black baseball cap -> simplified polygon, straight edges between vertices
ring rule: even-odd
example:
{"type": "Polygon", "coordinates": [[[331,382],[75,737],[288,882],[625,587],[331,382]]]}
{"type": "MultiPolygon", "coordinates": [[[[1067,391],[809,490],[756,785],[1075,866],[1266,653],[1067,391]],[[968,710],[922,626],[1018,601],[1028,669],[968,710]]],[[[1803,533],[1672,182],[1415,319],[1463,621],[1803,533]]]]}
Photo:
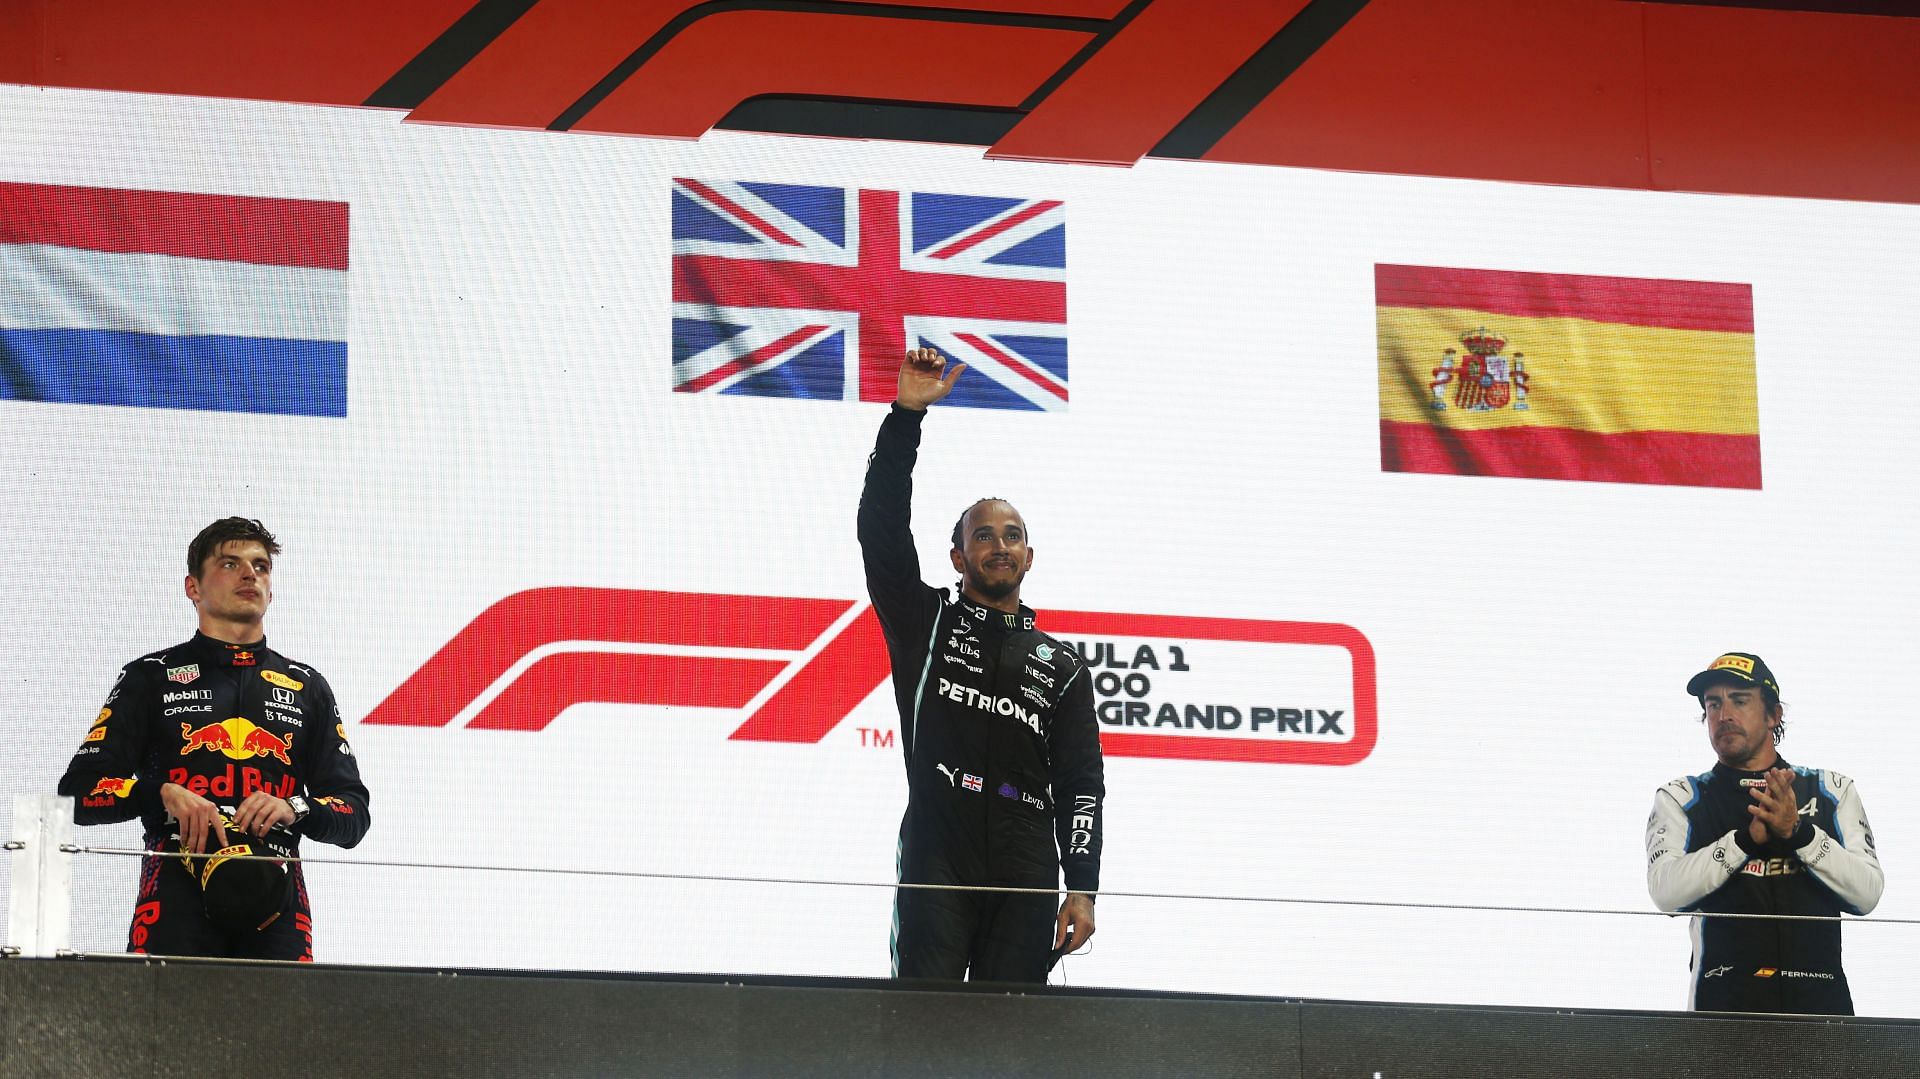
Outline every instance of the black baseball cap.
{"type": "Polygon", "coordinates": [[[1761,658],[1754,654],[1733,652],[1721,655],[1704,670],[1690,678],[1686,687],[1688,695],[1699,698],[1709,686],[1722,684],[1766,686],[1777,697],[1781,691],[1776,678],[1761,658]]]}
{"type": "Polygon", "coordinates": [[[293,856],[292,848],[270,835],[264,838],[241,834],[230,834],[231,845],[206,855],[186,859],[188,871],[201,886],[207,919],[217,925],[233,931],[260,931],[274,922],[285,908],[291,888],[291,876],[286,862],[277,859],[293,856]]]}

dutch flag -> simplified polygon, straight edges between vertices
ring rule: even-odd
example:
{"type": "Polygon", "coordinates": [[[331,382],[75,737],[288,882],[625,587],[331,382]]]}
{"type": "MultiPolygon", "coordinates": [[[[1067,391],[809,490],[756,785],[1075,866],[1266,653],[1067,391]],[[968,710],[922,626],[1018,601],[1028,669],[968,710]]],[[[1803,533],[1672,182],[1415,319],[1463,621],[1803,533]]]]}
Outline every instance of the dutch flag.
{"type": "Polygon", "coordinates": [[[344,417],[347,409],[347,304],[348,206],[340,202],[12,183],[0,183],[0,399],[46,402],[344,417]]]}

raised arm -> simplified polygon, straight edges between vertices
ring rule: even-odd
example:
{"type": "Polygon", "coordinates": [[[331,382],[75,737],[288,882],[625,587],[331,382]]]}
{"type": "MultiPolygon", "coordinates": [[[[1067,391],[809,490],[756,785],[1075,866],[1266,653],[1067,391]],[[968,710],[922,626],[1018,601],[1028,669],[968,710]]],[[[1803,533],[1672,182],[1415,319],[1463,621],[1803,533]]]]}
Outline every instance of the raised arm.
{"type": "Polygon", "coordinates": [[[885,631],[891,640],[906,641],[921,633],[936,601],[933,590],[921,580],[918,556],[911,532],[912,472],[917,459],[921,426],[927,406],[943,398],[966,367],[961,363],[948,371],[937,350],[928,349],[909,352],[900,372],[896,402],[883,422],[868,466],[859,506],[858,529],[869,593],[885,631]]]}

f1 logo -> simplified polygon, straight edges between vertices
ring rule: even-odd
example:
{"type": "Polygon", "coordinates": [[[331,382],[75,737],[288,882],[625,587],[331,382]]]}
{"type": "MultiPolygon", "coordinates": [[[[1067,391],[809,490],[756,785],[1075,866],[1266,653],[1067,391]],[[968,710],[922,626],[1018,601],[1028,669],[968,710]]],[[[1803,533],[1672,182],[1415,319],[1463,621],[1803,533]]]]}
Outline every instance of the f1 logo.
{"type": "MultiPolygon", "coordinates": [[[[843,600],[582,588],[543,588],[514,594],[490,606],[390,694],[364,721],[374,725],[447,726],[466,713],[470,729],[539,731],[573,703],[598,702],[740,709],[746,715],[731,740],[818,743],[890,676],[886,647],[872,607],[843,600]]],[[[1371,644],[1356,629],[1339,624],[1057,611],[1040,613],[1040,624],[1052,633],[1317,646],[1344,651],[1352,670],[1353,732],[1340,742],[1102,731],[1103,750],[1113,756],[1344,765],[1366,758],[1377,740],[1375,665],[1371,644]]]]}
{"type": "Polygon", "coordinates": [[[632,134],[696,140],[744,102],[769,95],[966,105],[1025,113],[988,151],[988,157],[1130,165],[1147,154],[1308,6],[1308,0],[1223,3],[1216,0],[1041,0],[938,5],[929,0],[718,4],[688,0],[632,0],[617,4],[538,4],[491,33],[457,23],[394,75],[365,105],[411,109],[410,121],[632,134]]]}

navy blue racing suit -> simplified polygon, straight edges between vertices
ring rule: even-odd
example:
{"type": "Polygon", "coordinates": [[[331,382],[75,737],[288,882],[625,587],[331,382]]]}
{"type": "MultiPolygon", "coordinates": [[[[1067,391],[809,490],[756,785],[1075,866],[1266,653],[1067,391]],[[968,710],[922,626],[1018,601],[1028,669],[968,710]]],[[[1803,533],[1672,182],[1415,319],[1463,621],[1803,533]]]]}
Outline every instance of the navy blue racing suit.
{"type": "MultiPolygon", "coordinates": [[[[318,672],[267,648],[265,641],[237,647],[197,633],[192,640],[127,663],[60,782],[58,792],[76,798],[75,821],[84,826],[141,818],[148,850],[179,850],[175,826],[160,801],[159,788],[170,781],[216,804],[228,818],[255,791],[308,798],[311,810],[278,840],[297,856],[299,837],[352,848],[369,829],[369,797],[345,734],[331,687],[318,672]]],[[[179,858],[144,857],[127,950],[146,954],[312,960],[311,912],[301,866],[291,864],[292,885],[283,912],[263,928],[231,929],[208,920],[197,881],[179,858]]]]}
{"type": "MultiPolygon", "coordinates": [[[[1796,768],[1779,759],[1776,766],[1791,769],[1800,825],[1789,839],[1755,843],[1749,834],[1751,786],[1766,784],[1765,771],[1741,771],[1718,763],[1708,772],[1671,781],[1657,791],[1646,834],[1649,892],[1660,910],[1831,916],[1869,913],[1881,898],[1883,875],[1858,791],[1850,778],[1827,770],[1796,768]]],[[[1700,1010],[1853,1015],[1851,992],[1841,962],[1841,925],[1837,922],[1698,917],[1694,921],[1690,1006],[1700,1010]]]]}

